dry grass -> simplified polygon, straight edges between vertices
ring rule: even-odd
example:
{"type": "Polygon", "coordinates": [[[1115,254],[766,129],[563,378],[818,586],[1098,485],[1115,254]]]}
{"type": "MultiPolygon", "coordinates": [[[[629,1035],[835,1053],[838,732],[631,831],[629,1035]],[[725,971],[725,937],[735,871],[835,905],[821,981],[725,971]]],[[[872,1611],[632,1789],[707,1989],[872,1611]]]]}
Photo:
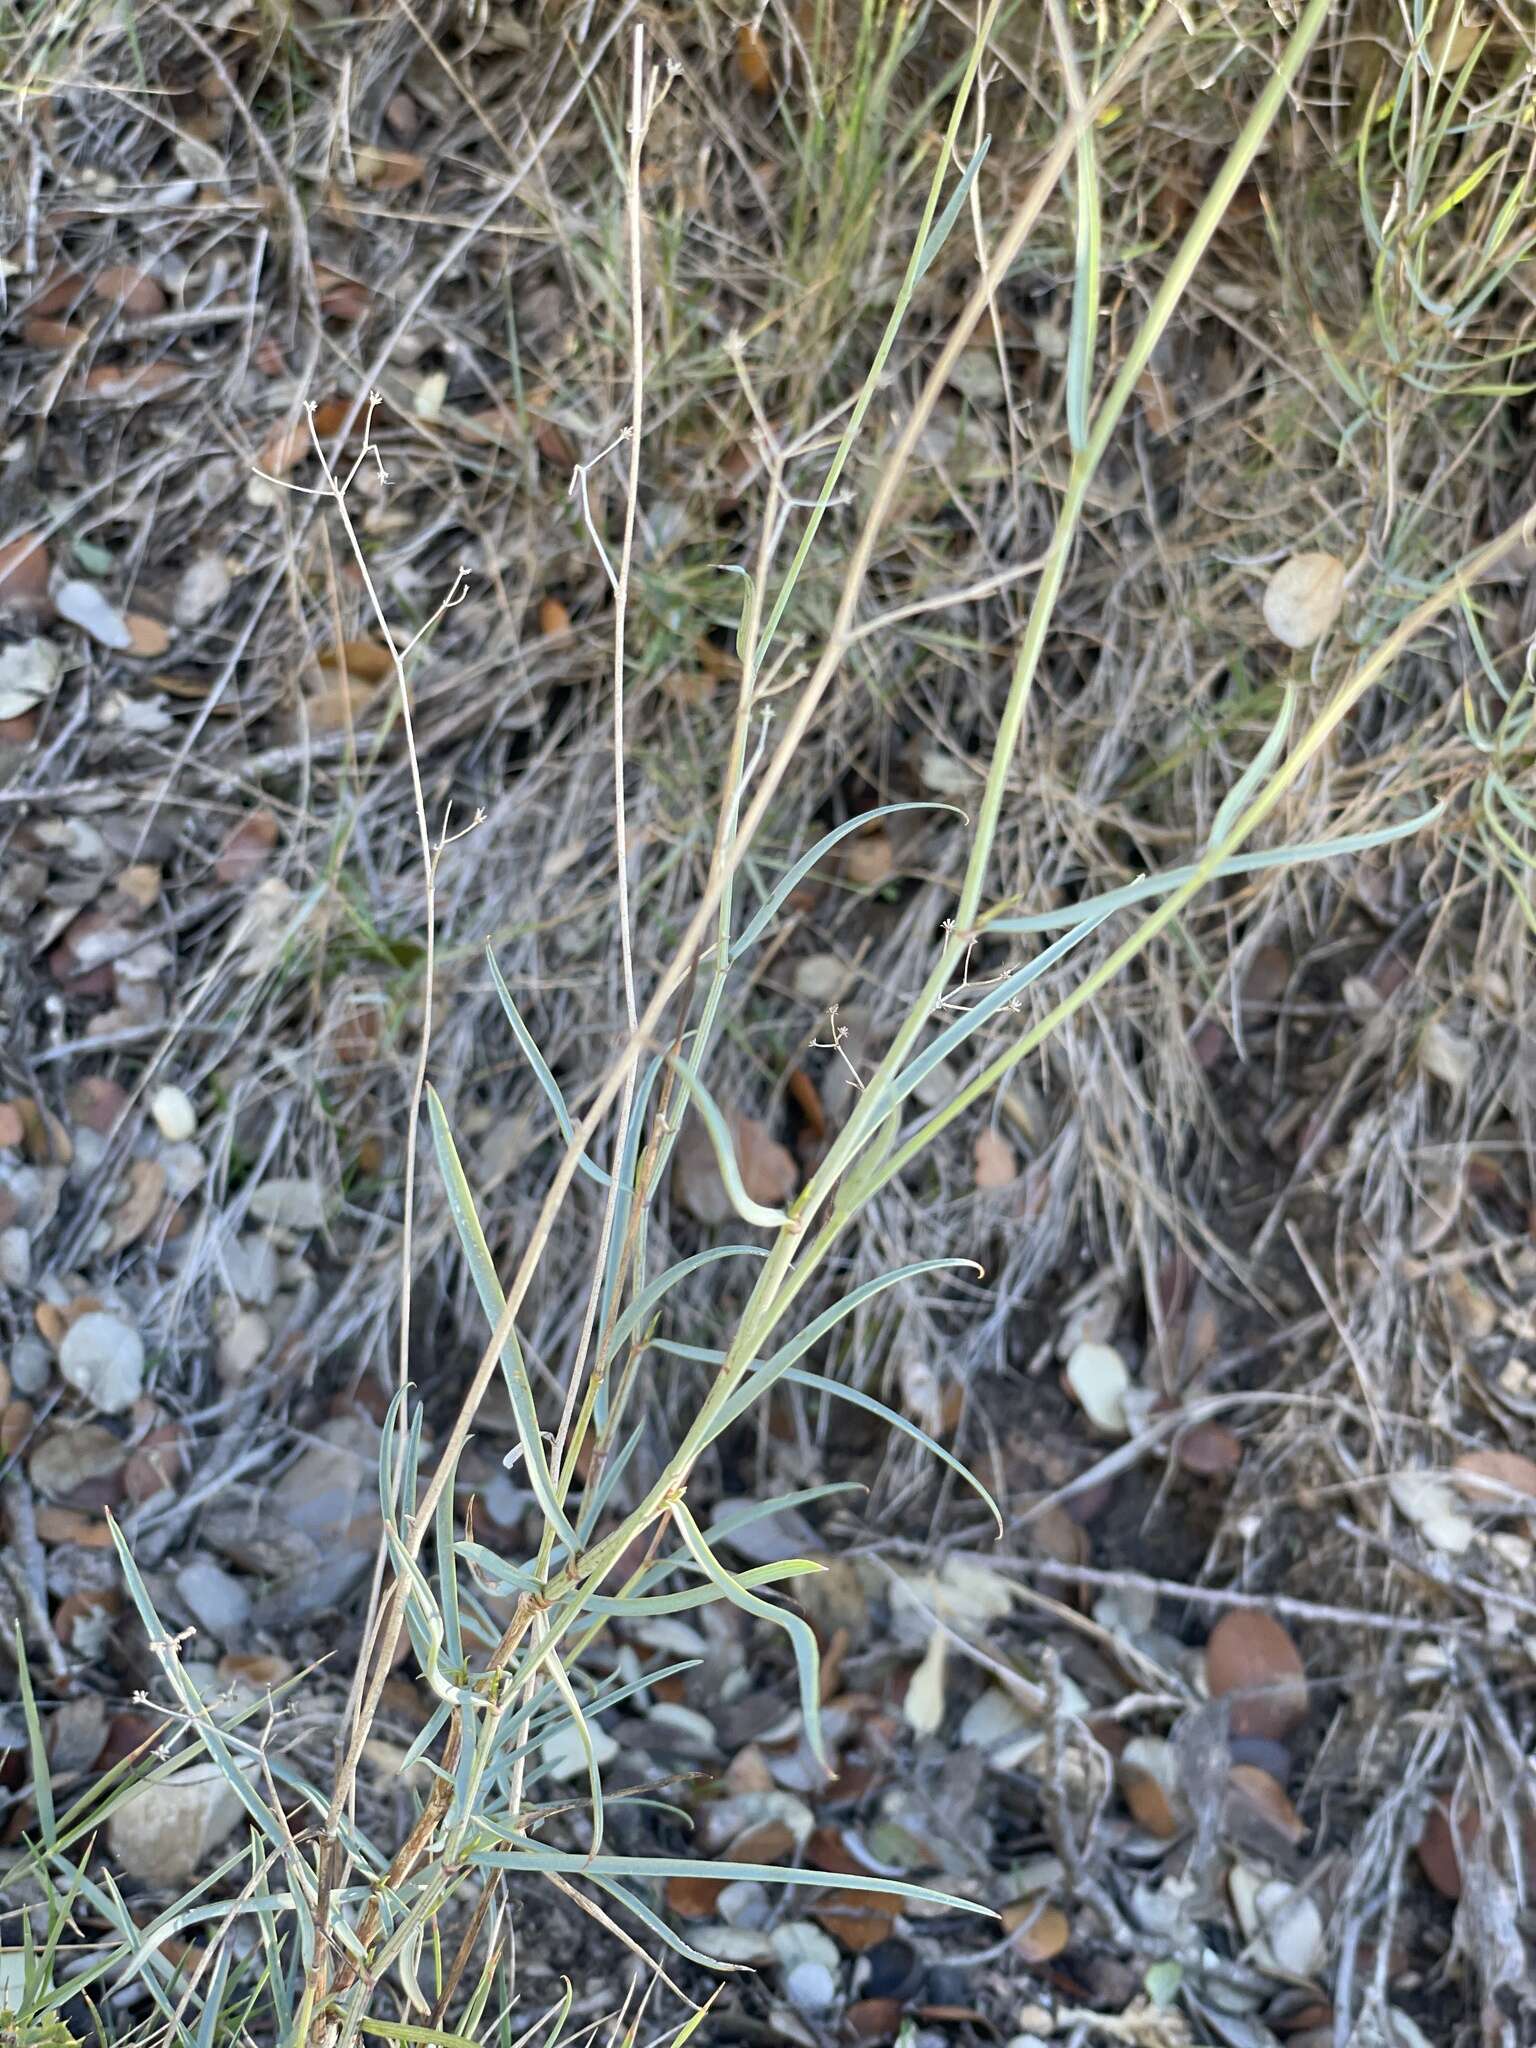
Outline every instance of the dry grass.
{"type": "MultiPolygon", "coordinates": [[[[779,483],[787,561],[888,315],[973,27],[968,9],[871,0],[763,13],[769,91],[755,91],[730,15],[704,4],[419,10],[400,3],[368,17],[270,9],[206,26],[74,6],[0,14],[10,83],[0,531],[45,530],[55,564],[97,574],[129,611],[171,618],[182,572],[209,550],[236,564],[229,594],[155,658],[121,660],[69,634],[73,670],[44,714],[0,743],[0,860],[45,876],[7,901],[7,1090],[55,1104],[82,1074],[107,1072],[137,1096],[170,1074],[202,1104],[208,1170],[174,1258],[142,1246],[107,1273],[93,1235],[129,1147],[124,1123],[33,1249],[38,1270],[121,1287],[157,1358],[156,1396],[198,1440],[195,1484],[126,1522],[156,1563],[188,1540],[212,1483],[271,1468],[339,1396],[393,1384],[406,1106],[419,1045],[425,965],[412,778],[388,682],[322,657],[375,632],[363,583],[319,502],[263,485],[309,398],[338,436],[383,392],[352,502],[370,577],[397,632],[425,628],[463,568],[469,595],[432,625],[410,670],[426,819],[440,831],[432,1069],[504,1269],[533,1230],[557,1134],[486,981],[486,937],[575,1112],[608,1066],[627,1014],[615,925],[610,586],[568,483],[590,463],[591,525],[617,553],[633,363],[624,238],[626,31],[641,18],[671,77],[645,137],[644,404],[625,702],[630,906],[639,978],[676,946],[709,872],[734,709],[739,578],[779,483]],[[277,1174],[316,1180],[334,1199],[258,1388],[229,1389],[212,1372],[214,1312],[252,1187],[277,1174]],[[56,987],[39,952],[61,905],[102,901],[130,860],[164,871],[150,926],[173,962],[137,1011],[56,987]],[[277,824],[260,870],[232,881],[219,851],[257,809],[277,824]],[[160,281],[164,307],[139,315],[90,293],[119,264],[160,281]]],[[[973,1252],[986,1278],[880,1298],[844,1326],[837,1368],[900,1405],[916,1362],[962,1396],[959,1441],[1008,1486],[1009,1558],[1056,1585],[1029,1532],[1095,1458],[1044,1369],[1069,1311],[1095,1307],[1158,1394],[1219,1409],[1244,1438],[1243,1468],[1218,1508],[1143,1459],[1097,1534],[1096,1563],[1239,1598],[1293,1600],[1317,1703],[1295,1786],[1338,1906],[1330,1991],[1341,2021],[1382,1999],[1393,1932],[1409,1927],[1426,2024],[1450,2039],[1522,2039],[1498,1911],[1450,1927],[1405,1862],[1428,1786],[1460,1783],[1491,1824],[1527,1768],[1528,1543],[1447,1558],[1394,1505],[1392,1476],[1530,1437],[1532,1298],[1531,746],[1519,690],[1536,621],[1530,550],[1419,637],[1281,809],[1271,845],[1366,832],[1442,805],[1426,834],[1357,858],[1266,871],[1211,888],[975,1116],[878,1196],[823,1281],[840,1294],[910,1258],[973,1252]],[[972,1145],[990,1127],[1014,1148],[1018,1179],[978,1192],[972,1145]]],[[[1532,40],[1516,8],[1342,3],[1146,373],[1091,490],[1005,798],[990,899],[1037,913],[1195,859],[1292,678],[1317,703],[1451,568],[1536,500],[1530,437],[1532,40]],[[1265,576],[1303,547],[1349,564],[1349,603],[1315,658],[1287,656],[1262,628],[1265,576]]],[[[748,897],[824,830],[876,805],[927,795],[975,807],[1065,477],[1074,219],[1064,186],[944,393],[878,542],[849,650],[745,869],[748,897]]],[[[808,1075],[834,1125],[935,965],[970,845],[961,817],[917,812],[888,820],[889,874],[829,863],[764,947],[725,1030],[714,1088],[793,1143],[808,1075]],[[805,966],[838,962],[840,1054],[805,966]]],[[[774,647],[775,735],[824,642],[870,492],[937,349],[1068,104],[1045,9],[1004,6],[962,145],[993,138],[970,204],[926,276],[774,647]]],[[[1244,0],[1165,33],[1099,135],[1103,248],[1099,364],[1124,359],[1188,221],[1279,48],[1276,9],[1244,0]]],[[[856,1520],[827,1524],[868,1556],[982,1540],[982,1519],[907,1446],[849,1451],[820,1405],[798,1399],[696,1480],[700,1495],[872,1479],[856,1520]]],[[[434,1183],[418,1205],[413,1374],[444,1428],[480,1341],[474,1296],[434,1183]]],[[[556,1416],[602,1204],[588,1189],[567,1205],[519,1326],[537,1392],[556,1416]]],[[[661,1470],[697,1381],[671,1360],[648,1381],[635,1487],[661,1470]]],[[[727,1343],[739,1302],[708,1266],[680,1297],[700,1343],[727,1343]]],[[[1074,26],[1089,84],[1138,23],[1106,3],[1074,26]]],[[[318,1760],[352,1674],[355,1622],[298,1747],[318,1760]]],[[[658,1266],[708,1237],[673,1203],[649,1247],[658,1266]]],[[[967,963],[973,986],[1018,956],[994,936],[967,963]]],[[[1124,935],[1111,923],[1074,957],[1091,970],[1124,935]]],[[[1168,1626],[1200,1636],[1208,1610],[1166,1603],[1168,1626]]],[[[1482,1877],[1501,1912],[1517,1873],[1482,1877]]]]}

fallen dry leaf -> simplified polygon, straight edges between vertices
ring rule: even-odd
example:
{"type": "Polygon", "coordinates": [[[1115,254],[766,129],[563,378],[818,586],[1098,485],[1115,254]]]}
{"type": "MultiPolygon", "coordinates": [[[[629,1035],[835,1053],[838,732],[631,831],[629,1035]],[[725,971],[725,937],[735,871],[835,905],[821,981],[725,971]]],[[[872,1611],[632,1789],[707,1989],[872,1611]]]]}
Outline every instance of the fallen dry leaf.
{"type": "Polygon", "coordinates": [[[1012,1945],[1028,1964],[1037,1965],[1051,1960],[1065,1949],[1071,1937],[1071,1926],[1066,1914],[1057,1906],[1036,1897],[1013,1902],[1002,1909],[1001,1917],[1005,1931],[1011,1937],[1012,1945]]]}
{"type": "Polygon", "coordinates": [[[169,647],[171,636],[166,626],[161,621],[144,614],[128,613],[124,622],[131,640],[131,651],[138,657],[155,658],[164,654],[169,647]]]}
{"type": "Polygon", "coordinates": [[[1160,1737],[1138,1736],[1128,1742],[1116,1765],[1116,1776],[1123,1796],[1138,1824],[1160,1840],[1171,1840],[1183,1830],[1182,1801],[1176,1757],[1171,1744],[1160,1737]]]}
{"type": "Polygon", "coordinates": [[[1243,1450],[1241,1439],[1230,1429],[1218,1423],[1208,1422],[1196,1425],[1178,1438],[1175,1448],[1176,1457],[1184,1470],[1198,1477],[1226,1477],[1236,1472],[1242,1462],[1243,1450]]]}
{"type": "Polygon", "coordinates": [[[114,1255],[138,1241],[150,1227],[159,1211],[165,1195],[166,1175],[164,1166],[156,1159],[138,1159],[130,1163],[126,1177],[126,1193],[110,1214],[108,1239],[105,1249],[109,1255],[114,1255]]]}
{"type": "Polygon", "coordinates": [[[85,293],[85,280],[78,274],[63,267],[53,270],[37,291],[25,304],[24,312],[41,317],[54,315],[63,309],[78,302],[85,293]]]}
{"type": "Polygon", "coordinates": [[[251,880],[265,868],[278,836],[277,820],[271,811],[262,808],[252,812],[233,828],[226,839],[215,862],[215,875],[222,883],[239,885],[251,880]]]}
{"type": "Polygon", "coordinates": [[[1280,1784],[1270,1773],[1255,1765],[1240,1762],[1231,1766],[1228,1773],[1227,1822],[1229,1828],[1238,1827],[1246,1837],[1252,1835],[1252,1823],[1256,1820],[1292,1846],[1299,1845],[1309,1830],[1280,1784]]]}
{"type": "Polygon", "coordinates": [[[420,181],[427,165],[423,157],[412,152],[386,149],[364,144],[354,150],[354,163],[359,184],[366,190],[378,192],[393,192],[403,190],[420,181]]]}
{"type": "Polygon", "coordinates": [[[847,848],[844,861],[845,873],[850,881],[860,887],[875,887],[887,880],[893,871],[895,863],[892,843],[883,829],[877,829],[854,837],[847,848]]]}
{"type": "Polygon", "coordinates": [[[333,644],[321,649],[316,658],[322,668],[338,670],[344,666],[349,677],[356,681],[372,684],[383,681],[394,674],[394,661],[388,649],[371,637],[343,640],[339,650],[333,644]]]}
{"type": "Polygon", "coordinates": [[[49,554],[43,535],[35,530],[25,530],[0,547],[0,604],[27,610],[41,609],[47,604],[49,577],[49,554]]]}
{"type": "Polygon", "coordinates": [[[766,42],[760,29],[751,24],[742,24],[737,31],[735,54],[736,69],[743,82],[756,96],[765,97],[773,93],[775,85],[773,70],[766,42]]]}
{"type": "Polygon", "coordinates": [[[811,1918],[844,1949],[851,1953],[863,1953],[889,1938],[893,1929],[893,1915],[884,1905],[890,1895],[864,1891],[839,1890],[811,1909],[811,1918]]]}
{"type": "Polygon", "coordinates": [[[752,1200],[768,1207],[780,1206],[793,1198],[798,1182],[798,1169],[792,1154],[770,1134],[762,1121],[739,1113],[731,1121],[738,1165],[745,1190],[752,1200]]]}
{"type": "Polygon", "coordinates": [[[561,600],[551,595],[546,595],[540,602],[538,610],[538,630],[546,637],[569,632],[572,622],[568,609],[561,600]]]}
{"type": "Polygon", "coordinates": [[[48,318],[36,317],[25,320],[22,329],[23,339],[29,347],[42,351],[63,351],[81,344],[89,338],[90,329],[48,318]]]}
{"type": "Polygon", "coordinates": [[[1255,1609],[1240,1608],[1223,1615],[1207,1641],[1205,1657],[1206,1687],[1211,1698],[1227,1700],[1233,1734],[1261,1736],[1281,1740],[1305,1719],[1308,1709],[1308,1693],[1301,1656],[1287,1630],[1271,1616],[1255,1609]]]}
{"type": "Polygon", "coordinates": [[[1018,1161],[1013,1149],[997,1131],[989,1127],[978,1133],[973,1145],[974,1163],[974,1185],[981,1190],[996,1190],[1009,1185],[1018,1178],[1018,1161]]]}
{"type": "Polygon", "coordinates": [[[1455,1482],[1466,1497],[1480,1506],[1527,1513],[1536,1508],[1536,1461],[1515,1452],[1484,1450],[1464,1454],[1455,1460],[1452,1471],[1455,1482]]]}
{"type": "Polygon", "coordinates": [[[115,265],[105,269],[97,275],[91,287],[92,296],[100,300],[120,304],[125,311],[135,318],[151,317],[165,310],[167,301],[165,292],[153,277],[128,265],[115,265]]]}
{"type": "Polygon", "coordinates": [[[844,2024],[856,2041],[875,2044],[894,2040],[902,2025],[903,2011],[901,2001],[893,1997],[870,1997],[854,2001],[845,2009],[844,2024]]]}
{"type": "Polygon", "coordinates": [[[355,322],[365,318],[373,303],[373,294],[360,282],[347,280],[332,287],[320,296],[320,309],[324,316],[348,322],[355,322]]]}
{"type": "Polygon", "coordinates": [[[192,372],[190,367],[167,357],[142,363],[98,364],[89,371],[83,381],[83,389],[93,397],[110,401],[129,400],[138,403],[160,395],[182,384],[192,372]]]}

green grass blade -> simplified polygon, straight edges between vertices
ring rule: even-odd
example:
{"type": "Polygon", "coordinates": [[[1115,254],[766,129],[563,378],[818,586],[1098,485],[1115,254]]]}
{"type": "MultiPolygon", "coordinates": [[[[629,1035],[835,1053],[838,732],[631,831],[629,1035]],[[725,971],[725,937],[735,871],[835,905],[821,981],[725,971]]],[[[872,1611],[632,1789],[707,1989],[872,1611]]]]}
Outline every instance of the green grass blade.
{"type": "Polygon", "coordinates": [[[650,1858],[606,1853],[590,1860],[578,1852],[550,1849],[534,1843],[506,1849],[478,1849],[465,1860],[490,1868],[608,1879],[659,1882],[673,1876],[740,1879],[772,1885],[864,1891],[874,1889],[921,1903],[996,1919],[991,1907],[906,1880],[863,1872],[853,1874],[679,1856],[650,1858]]]}
{"type": "Polygon", "coordinates": [[[289,1838],[283,1822],[267,1810],[246,1773],[240,1768],[224,1732],[210,1719],[203,1701],[181,1667],[172,1632],[168,1631],[157,1613],[119,1524],[109,1511],[108,1523],[126,1586],[155,1653],[200,1742],[251,1819],[280,1854],[287,1854],[289,1838]]]}
{"type": "Polygon", "coordinates": [[[952,1257],[912,1262],[866,1281],[827,1308],[757,1368],[751,1377],[738,1386],[711,1420],[703,1442],[713,1441],[756,1402],[794,1363],[842,1321],[885,1290],[925,1274],[968,1268],[980,1272],[973,1260],[952,1257]]]}
{"type": "Polygon", "coordinates": [[[980,1025],[1005,1008],[1088,937],[1113,913],[1108,909],[1100,909],[1084,916],[1079,906],[1078,921],[1062,937],[1052,942],[1035,958],[984,993],[920,1052],[883,1089],[870,1091],[872,1106],[867,1115],[881,1119],[894,1107],[908,1098],[922,1081],[973,1035],[980,1025]]]}

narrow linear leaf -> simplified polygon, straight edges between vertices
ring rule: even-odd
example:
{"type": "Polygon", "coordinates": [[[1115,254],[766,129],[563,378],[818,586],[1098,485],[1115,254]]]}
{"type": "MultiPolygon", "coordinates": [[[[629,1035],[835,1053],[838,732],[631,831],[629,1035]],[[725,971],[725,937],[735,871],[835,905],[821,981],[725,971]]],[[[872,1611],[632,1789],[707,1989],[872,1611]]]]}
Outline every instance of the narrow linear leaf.
{"type": "Polygon", "coordinates": [[[607,1854],[589,1860],[575,1852],[530,1844],[502,1849],[478,1849],[465,1860],[493,1868],[634,1881],[662,1882],[673,1875],[758,1881],[771,1885],[867,1891],[871,1888],[926,1904],[996,1919],[991,1907],[906,1880],[862,1873],[845,1873],[687,1857],[644,1857],[607,1854]]]}
{"type": "Polygon", "coordinates": [[[674,1502],[670,1512],[681,1536],[707,1577],[739,1608],[784,1630],[790,1640],[796,1661],[802,1716],[807,1742],[818,1763],[831,1775],[821,1721],[819,1689],[819,1652],[811,1627],[801,1618],[758,1597],[725,1568],[715,1556],[683,1501],[674,1502]]]}
{"type": "Polygon", "coordinates": [[[1112,915],[1108,909],[1086,915],[1033,959],[982,995],[908,1063],[881,1094],[881,1102],[895,1106],[908,1098],[924,1079],[972,1036],[980,1025],[1014,1002],[1028,986],[1047,973],[1112,915]]]}
{"type": "Polygon", "coordinates": [[[745,1221],[768,1229],[778,1229],[788,1220],[786,1211],[756,1202],[748,1193],[742,1180],[729,1125],[718,1105],[690,1066],[678,1057],[672,1055],[670,1062],[690,1095],[708,1134],[726,1195],[736,1213],[745,1221]]]}
{"type": "Polygon", "coordinates": [[[736,965],[746,950],[761,937],[792,892],[830,850],[851,834],[862,831],[878,820],[904,812],[919,811],[945,811],[962,818],[966,815],[957,806],[925,801],[897,803],[879,807],[846,821],[826,834],[784,874],[730,949],[729,962],[736,965]]]}
{"type": "MultiPolygon", "coordinates": [[[[506,1302],[442,1104],[436,1090],[428,1086],[427,1095],[434,1146],[454,1223],[484,1312],[493,1330],[499,1324],[506,1302]]],[[[515,1332],[511,1332],[502,1348],[501,1361],[530,1485],[548,1522],[574,1554],[580,1544],[557,1495],[547,1459],[532,1392],[515,1332]]]]}
{"type": "Polygon", "coordinates": [[[159,1617],[118,1521],[108,1512],[108,1525],[129,1594],[164,1672],[201,1743],[248,1815],[281,1856],[288,1853],[286,1825],[266,1809],[245,1771],[240,1768],[225,1734],[208,1716],[204,1702],[182,1668],[172,1635],[159,1617]]]}
{"type": "Polygon", "coordinates": [[[829,1376],[791,1367],[783,1375],[788,1381],[847,1402],[877,1417],[889,1427],[905,1435],[946,1466],[979,1497],[996,1522],[999,1539],[1003,1538],[1005,1527],[999,1507],[991,1493],[969,1468],[915,1423],[872,1396],[829,1376]]]}
{"type": "MultiPolygon", "coordinates": [[[[561,1090],[516,1006],[488,941],[485,950],[489,971],[505,1015],[520,1048],[541,1089],[552,1108],[562,1136],[569,1146],[575,1135],[575,1127],[561,1090]]],[[[589,1159],[583,1151],[578,1163],[579,1170],[602,1186],[610,1185],[610,1175],[589,1159]]]]}
{"type": "Polygon", "coordinates": [[[920,281],[936,257],[951,232],[990,147],[991,136],[987,134],[981,141],[962,174],[960,180],[930,232],[918,256],[913,283],[920,281]]]}
{"type": "Polygon", "coordinates": [[[1283,691],[1280,708],[1275,720],[1253,760],[1230,790],[1217,811],[1207,842],[1208,847],[1218,847],[1229,834],[1282,754],[1289,733],[1298,693],[1293,685],[1287,685],[1283,691]]]}
{"type": "Polygon", "coordinates": [[[601,1851],[604,1833],[604,1806],[600,1773],[596,1753],[587,1720],[573,1686],[558,1658],[551,1658],[549,1665],[550,1676],[575,1730],[587,1769],[591,1806],[592,1850],[594,1854],[601,1851]]]}
{"type": "Polygon", "coordinates": [[[1082,452],[1089,439],[1088,404],[1092,386],[1100,291],[1100,199],[1094,132],[1090,125],[1082,130],[1076,150],[1077,185],[1075,267],[1066,373],[1066,412],[1070,445],[1075,455],[1082,452]]]}
{"type": "Polygon", "coordinates": [[[57,1846],[57,1831],[51,1781],[51,1769],[44,1735],[32,1685],[22,1626],[19,1618],[15,1625],[15,1656],[22,1709],[27,1731],[32,1773],[32,1785],[42,1843],[45,1851],[51,1851],[57,1846]]]}
{"type": "Polygon", "coordinates": [[[626,1886],[612,1878],[593,1877],[593,1881],[602,1892],[640,1922],[657,1938],[679,1955],[696,1965],[718,1972],[734,1973],[741,1967],[712,1957],[688,1943],[681,1935],[626,1886]]]}
{"type": "MultiPolygon", "coordinates": [[[[1445,807],[1441,803],[1402,823],[1350,835],[1282,848],[1235,854],[1222,862],[1212,871],[1211,880],[1328,858],[1355,855],[1419,833],[1439,820],[1445,807]]],[[[1115,911],[1182,888],[1199,870],[1193,862],[1155,876],[1146,876],[1112,891],[1058,908],[994,921],[986,928],[999,932],[1019,933],[1051,931],[1080,918],[1087,910],[1115,911]]]]}
{"type": "Polygon", "coordinates": [[[615,1324],[605,1358],[605,1363],[615,1358],[632,1335],[642,1328],[665,1295],[684,1279],[704,1266],[719,1260],[736,1256],[763,1259],[768,1255],[762,1246],[733,1244],[712,1247],[676,1262],[642,1288],[615,1324]]]}
{"type": "Polygon", "coordinates": [[[866,1281],[823,1311],[743,1381],[710,1421],[700,1447],[715,1440],[773,1386],[782,1374],[844,1319],[889,1288],[926,1274],[965,1268],[980,1272],[974,1261],[953,1257],[912,1262],[866,1281]]]}

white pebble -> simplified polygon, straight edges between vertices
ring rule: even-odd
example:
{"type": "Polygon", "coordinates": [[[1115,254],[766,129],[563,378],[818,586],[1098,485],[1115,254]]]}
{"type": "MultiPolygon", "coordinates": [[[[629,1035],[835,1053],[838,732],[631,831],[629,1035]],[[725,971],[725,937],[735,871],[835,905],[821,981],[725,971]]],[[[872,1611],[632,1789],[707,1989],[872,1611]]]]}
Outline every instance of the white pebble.
{"type": "Polygon", "coordinates": [[[59,1368],[65,1380],[83,1394],[92,1407],[103,1413],[116,1414],[127,1410],[143,1391],[144,1347],[136,1329],[106,1311],[90,1311],[76,1319],[65,1335],[59,1353],[59,1368]]]}
{"type": "Polygon", "coordinates": [[[161,1134],[169,1143],[180,1144],[192,1139],[197,1127],[196,1113],[188,1094],[173,1084],[164,1084],[155,1091],[150,1104],[151,1114],[161,1134]]]}

